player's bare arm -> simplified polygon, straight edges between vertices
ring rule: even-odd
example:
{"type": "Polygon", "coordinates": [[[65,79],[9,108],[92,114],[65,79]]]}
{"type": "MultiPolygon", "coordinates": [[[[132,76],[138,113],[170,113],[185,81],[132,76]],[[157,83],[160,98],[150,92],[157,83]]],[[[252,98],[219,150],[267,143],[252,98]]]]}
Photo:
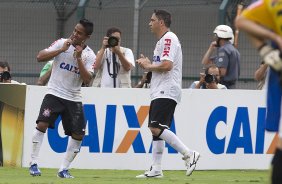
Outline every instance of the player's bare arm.
{"type": "Polygon", "coordinates": [[[250,20],[249,20],[242,16],[240,16],[240,17],[236,19],[236,24],[239,28],[247,33],[250,37],[253,44],[258,50],[260,55],[266,64],[267,64],[272,68],[277,71],[281,71],[282,69],[282,60],[280,56],[280,55],[282,48],[282,40],[281,36],[265,27],[250,20]],[[267,44],[266,45],[266,40],[271,40],[273,41],[278,45],[279,49],[275,49],[271,46],[267,44]]]}
{"type": "Polygon", "coordinates": [[[165,60],[162,61],[161,64],[157,65],[152,64],[150,60],[148,58],[141,54],[141,56],[136,62],[140,67],[144,69],[149,71],[164,72],[170,71],[172,69],[173,65],[171,61],[165,60]]]}
{"type": "Polygon", "coordinates": [[[71,39],[67,39],[64,43],[62,47],[62,48],[52,51],[47,51],[44,49],[39,52],[37,56],[37,61],[39,62],[43,62],[48,61],[65,51],[68,50],[68,49],[72,43],[72,40],[71,39]]]}
{"type": "Polygon", "coordinates": [[[280,36],[272,31],[271,31],[260,25],[243,17],[244,16],[241,16],[236,19],[236,25],[239,29],[244,31],[251,35],[251,36],[256,38],[260,41],[254,42],[252,39],[252,43],[256,46],[254,47],[259,48],[262,44],[266,40],[271,40],[275,41],[280,49],[281,51],[282,49],[282,40],[281,36],[280,36]],[[263,37],[265,40],[262,40],[263,37]]]}
{"type": "Polygon", "coordinates": [[[160,65],[150,64],[147,69],[150,71],[163,72],[167,72],[171,70],[173,66],[172,62],[168,60],[163,60],[161,64],[160,65]]]}

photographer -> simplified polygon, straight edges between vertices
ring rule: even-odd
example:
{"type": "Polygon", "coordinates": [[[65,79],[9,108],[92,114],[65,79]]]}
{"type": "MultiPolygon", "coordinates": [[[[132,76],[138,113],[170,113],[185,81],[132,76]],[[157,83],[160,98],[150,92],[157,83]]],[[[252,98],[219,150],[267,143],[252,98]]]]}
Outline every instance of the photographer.
{"type": "Polygon", "coordinates": [[[101,49],[98,51],[96,59],[94,66],[95,71],[98,70],[92,85],[94,87],[122,88],[131,88],[131,71],[132,67],[135,67],[135,63],[133,53],[131,49],[120,46],[121,40],[121,30],[117,28],[113,27],[107,30],[106,37],[103,38],[102,45],[101,49]]]}
{"type": "Polygon", "coordinates": [[[220,76],[221,80],[220,83],[224,85],[229,89],[236,89],[236,83],[239,77],[240,73],[240,54],[238,50],[233,46],[233,37],[234,39],[233,31],[230,26],[224,25],[220,25],[215,28],[213,32],[214,34],[214,40],[210,45],[204,56],[203,55],[202,64],[205,65],[214,64],[219,68],[220,72],[220,76]]]}
{"type": "Polygon", "coordinates": [[[10,72],[10,68],[7,62],[2,62],[1,60],[0,65],[0,82],[3,83],[11,83],[11,76],[9,70],[10,72]]]}
{"type": "Polygon", "coordinates": [[[217,66],[213,65],[212,65],[205,69],[205,73],[200,73],[200,80],[198,81],[193,82],[190,87],[192,89],[227,89],[227,87],[226,86],[219,83],[220,80],[219,69],[217,66]]]}
{"type": "Polygon", "coordinates": [[[10,73],[10,67],[8,63],[3,61],[0,61],[0,83],[7,83],[18,84],[20,83],[14,80],[13,81],[10,73]]]}

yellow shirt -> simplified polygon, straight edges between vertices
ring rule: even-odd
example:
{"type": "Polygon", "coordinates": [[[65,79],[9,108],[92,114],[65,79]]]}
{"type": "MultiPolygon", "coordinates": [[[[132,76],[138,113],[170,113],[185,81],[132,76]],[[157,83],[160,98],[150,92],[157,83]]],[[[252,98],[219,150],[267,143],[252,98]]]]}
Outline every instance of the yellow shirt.
{"type": "Polygon", "coordinates": [[[256,22],[270,29],[280,35],[282,35],[282,0],[260,0],[252,4],[246,9],[242,12],[242,16],[243,16],[248,19],[256,22]]]}

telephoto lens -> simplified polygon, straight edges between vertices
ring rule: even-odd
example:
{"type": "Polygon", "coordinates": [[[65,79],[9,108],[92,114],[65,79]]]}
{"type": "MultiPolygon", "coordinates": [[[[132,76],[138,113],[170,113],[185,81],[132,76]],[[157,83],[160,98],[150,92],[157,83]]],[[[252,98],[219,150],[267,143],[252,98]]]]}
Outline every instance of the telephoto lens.
{"type": "Polygon", "coordinates": [[[216,81],[216,80],[215,76],[210,74],[206,74],[205,78],[205,82],[208,83],[210,83],[216,81]]]}
{"type": "Polygon", "coordinates": [[[5,80],[10,80],[11,79],[11,75],[9,71],[5,71],[2,73],[0,73],[0,82],[7,81],[5,80]]]}
{"type": "Polygon", "coordinates": [[[108,38],[108,45],[109,47],[113,47],[117,46],[119,41],[118,38],[117,38],[113,36],[112,36],[108,38]]]}

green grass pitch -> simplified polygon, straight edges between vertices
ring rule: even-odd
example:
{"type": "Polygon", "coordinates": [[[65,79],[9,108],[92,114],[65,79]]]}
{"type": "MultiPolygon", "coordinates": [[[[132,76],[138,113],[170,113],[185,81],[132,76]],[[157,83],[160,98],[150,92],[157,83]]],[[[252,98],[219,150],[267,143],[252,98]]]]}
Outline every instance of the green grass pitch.
{"type": "Polygon", "coordinates": [[[101,170],[71,169],[70,172],[75,178],[73,179],[65,179],[57,178],[56,174],[58,169],[49,169],[41,168],[42,176],[34,177],[29,175],[28,168],[6,168],[0,167],[0,184],[266,184],[270,183],[270,170],[209,170],[205,171],[199,170],[194,171],[192,175],[188,177],[185,175],[185,171],[168,171],[164,170],[164,178],[156,179],[136,179],[135,176],[140,174],[145,171],[127,170],[101,170]]]}

